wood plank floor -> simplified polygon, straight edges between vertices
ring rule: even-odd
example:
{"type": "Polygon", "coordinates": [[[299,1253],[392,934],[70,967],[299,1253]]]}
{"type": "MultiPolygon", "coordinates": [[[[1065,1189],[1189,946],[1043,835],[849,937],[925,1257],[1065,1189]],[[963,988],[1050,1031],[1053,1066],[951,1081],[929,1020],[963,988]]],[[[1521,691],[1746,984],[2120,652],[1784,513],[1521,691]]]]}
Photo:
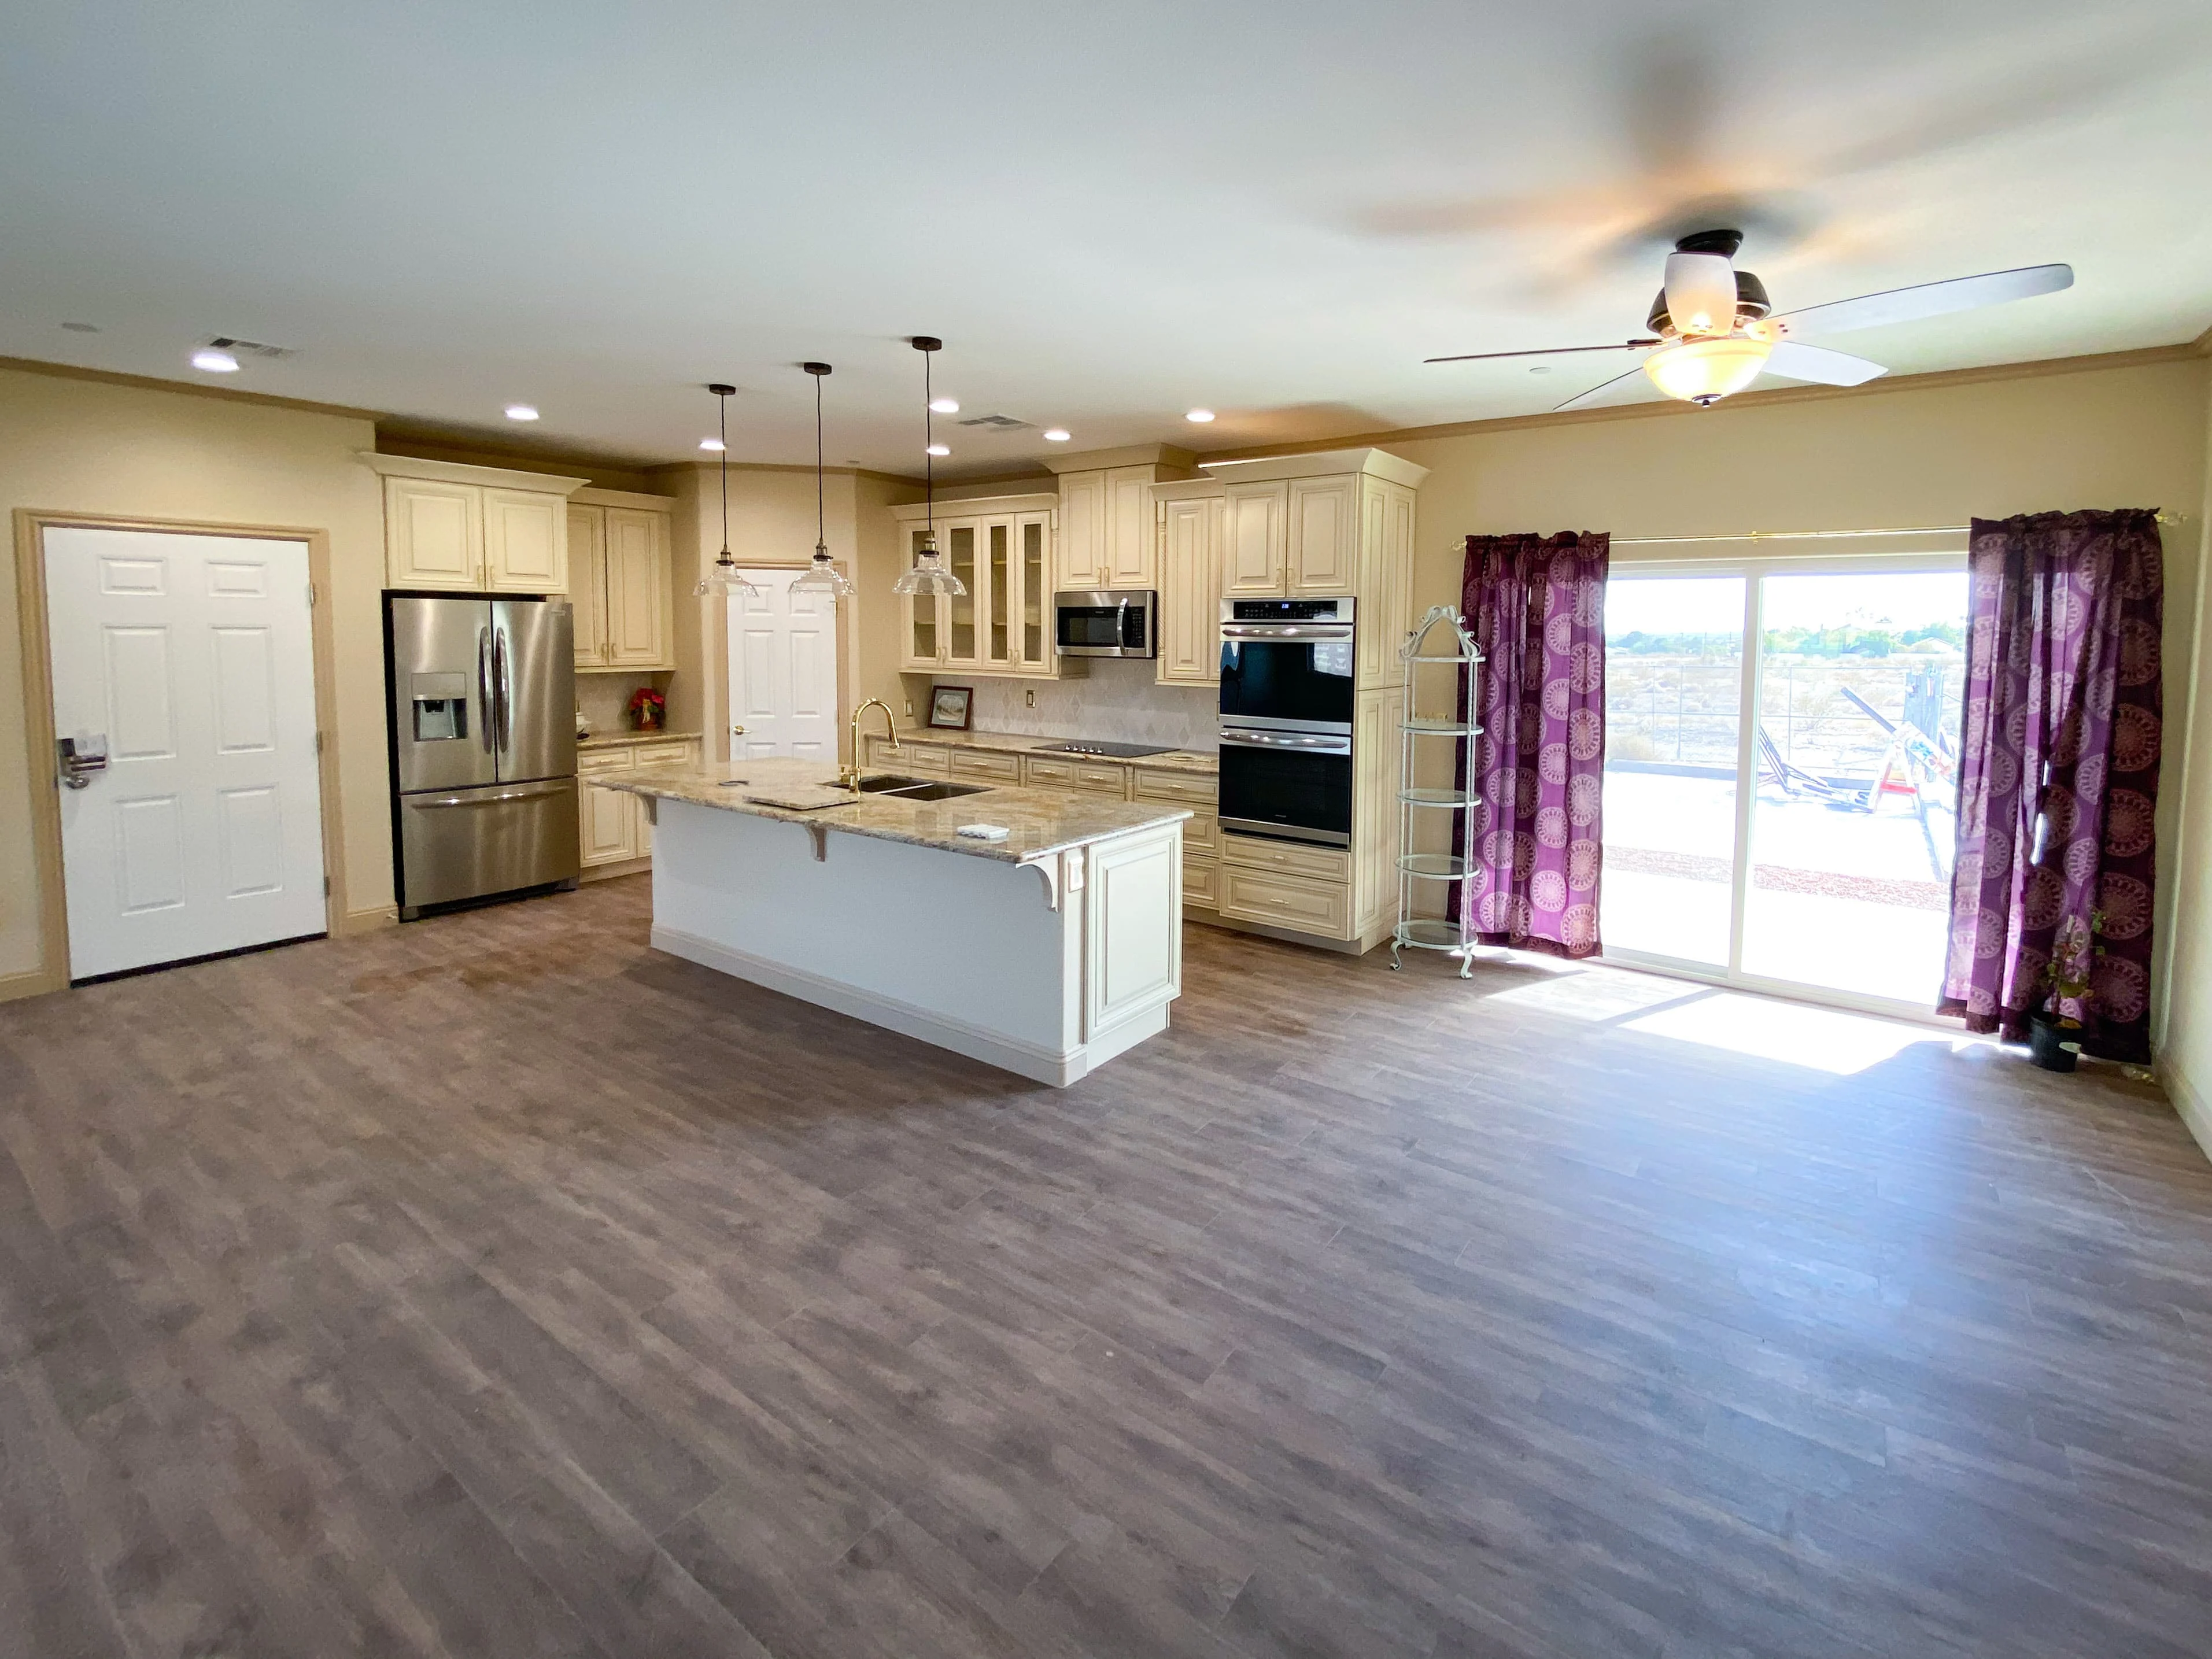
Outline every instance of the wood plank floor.
{"type": "Polygon", "coordinates": [[[1731,1049],[1799,1042],[1771,1009],[1622,974],[1355,962],[1192,927],[1174,1029],[1072,1090],[1055,1092],[647,951],[642,881],[94,988],[0,1009],[0,1652],[11,1656],[2204,1656],[2212,1630],[2212,1170],[2156,1097],[2109,1074],[2051,1079],[1994,1050],[1928,1040],[1839,1073],[1731,1049]],[[1655,1002],[1686,998],[1717,1042],[1635,1029],[1655,1002]]]}

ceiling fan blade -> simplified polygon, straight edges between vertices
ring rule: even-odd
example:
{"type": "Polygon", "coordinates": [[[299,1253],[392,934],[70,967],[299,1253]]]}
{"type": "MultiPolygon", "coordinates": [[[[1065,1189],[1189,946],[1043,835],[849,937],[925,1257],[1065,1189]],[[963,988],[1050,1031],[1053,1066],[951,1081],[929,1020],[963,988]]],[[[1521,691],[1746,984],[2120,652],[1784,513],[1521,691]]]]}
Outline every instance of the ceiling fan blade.
{"type": "Polygon", "coordinates": [[[1766,372],[1801,381],[1831,386],[1850,386],[1863,384],[1887,373],[1886,367],[1863,358],[1789,340],[1776,342],[1765,364],[1766,372]]]}
{"type": "Polygon", "coordinates": [[[1831,332],[1886,325],[2023,299],[2069,288],[2075,278],[2070,265],[2052,264],[1979,275],[1890,290],[1784,313],[1771,319],[1786,334],[1831,332]]]}
{"type": "Polygon", "coordinates": [[[1546,349],[1442,356],[1424,360],[1428,364],[1541,356],[1641,349],[1657,345],[1661,342],[1656,337],[1634,339],[1624,343],[1571,348],[1546,349]]]}
{"type": "Polygon", "coordinates": [[[1640,366],[1577,395],[1556,406],[1554,412],[1560,412],[1589,404],[1607,392],[1643,376],[1644,369],[1640,366]]]}

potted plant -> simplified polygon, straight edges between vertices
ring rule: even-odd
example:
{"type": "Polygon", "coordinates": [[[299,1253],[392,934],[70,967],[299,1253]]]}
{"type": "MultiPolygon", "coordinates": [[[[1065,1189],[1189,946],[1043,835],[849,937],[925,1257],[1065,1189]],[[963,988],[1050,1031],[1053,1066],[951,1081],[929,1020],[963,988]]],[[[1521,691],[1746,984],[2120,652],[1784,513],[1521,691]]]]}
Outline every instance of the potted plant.
{"type": "Polygon", "coordinates": [[[2069,918],[2059,928],[2040,978],[2046,990],[2043,1006],[2031,1013],[2029,1025],[2031,1056],[2035,1065],[2054,1072],[2067,1073],[2075,1071],[2081,1048],[2081,1019],[2062,1012],[2068,1003],[2085,1010],[2094,997],[2090,982],[2095,958],[2104,954],[2103,946],[2094,944],[2094,936],[2105,921],[2101,911],[2092,911],[2086,926],[2079,917],[2069,918]]]}
{"type": "Polygon", "coordinates": [[[661,730],[664,726],[665,698],[663,693],[650,686],[640,686],[631,696],[628,706],[634,729],[641,732],[661,730]]]}

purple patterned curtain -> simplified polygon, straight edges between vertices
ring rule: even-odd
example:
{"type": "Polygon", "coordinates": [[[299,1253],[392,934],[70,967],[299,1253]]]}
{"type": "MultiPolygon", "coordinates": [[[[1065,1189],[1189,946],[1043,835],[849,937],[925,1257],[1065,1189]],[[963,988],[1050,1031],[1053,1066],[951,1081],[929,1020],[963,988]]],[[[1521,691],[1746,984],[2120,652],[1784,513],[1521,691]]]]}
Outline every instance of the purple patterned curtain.
{"type": "Polygon", "coordinates": [[[1486,659],[1476,679],[1481,734],[1468,747],[1482,803],[1475,811],[1474,868],[1460,892],[1463,923],[1481,943],[1581,957],[1598,952],[1601,788],[1604,744],[1604,592],[1609,560],[1609,537],[1568,532],[1547,538],[1531,535],[1468,537],[1463,579],[1462,612],[1486,659]]]}
{"type": "Polygon", "coordinates": [[[2056,939],[2088,930],[2094,912],[2102,914],[2087,1006],[2069,1002],[2059,1012],[2084,1020],[2084,1051],[2115,1060],[2148,1062],[2154,813],[2161,741],[2162,550],[2153,511],[2037,514],[1972,524],[1970,544],[1971,619],[1950,940],[1940,1012],[1963,1014],[1969,1029],[2019,1040],[2047,994],[2043,975],[2056,939]]]}

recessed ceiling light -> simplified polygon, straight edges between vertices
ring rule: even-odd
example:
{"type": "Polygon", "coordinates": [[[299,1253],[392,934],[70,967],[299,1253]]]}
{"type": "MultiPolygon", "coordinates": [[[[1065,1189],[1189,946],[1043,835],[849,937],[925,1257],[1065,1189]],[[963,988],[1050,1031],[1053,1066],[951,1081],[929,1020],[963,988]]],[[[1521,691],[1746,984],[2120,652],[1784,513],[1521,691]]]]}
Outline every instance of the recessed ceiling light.
{"type": "Polygon", "coordinates": [[[1055,428],[1045,430],[1042,435],[1046,441],[1064,442],[1070,440],[1071,434],[1066,429],[1055,428]]]}
{"type": "Polygon", "coordinates": [[[534,406],[520,404],[507,405],[504,412],[508,419],[521,422],[533,422],[539,419],[539,412],[534,406]]]}
{"type": "Polygon", "coordinates": [[[1213,410],[1202,408],[1193,408],[1187,412],[1186,420],[1196,423],[1206,423],[1214,421],[1216,417],[1213,410]]]}
{"type": "Polygon", "coordinates": [[[939,457],[948,456],[951,453],[948,446],[939,443],[933,443],[927,446],[926,453],[932,456],[939,457]]]}
{"type": "Polygon", "coordinates": [[[960,405],[957,400],[949,397],[939,397],[930,401],[928,407],[933,412],[948,414],[959,412],[960,405]]]}
{"type": "Polygon", "coordinates": [[[240,367],[237,359],[228,352],[210,348],[204,348],[194,352],[190,360],[192,367],[204,372],[221,374],[236,373],[240,367]]]}
{"type": "Polygon", "coordinates": [[[722,453],[726,448],[726,445],[720,438],[709,437],[702,440],[699,445],[701,450],[711,453],[722,453]]]}
{"type": "Polygon", "coordinates": [[[97,325],[82,322],[64,322],[61,325],[65,331],[84,333],[96,333],[100,331],[97,325]]]}

